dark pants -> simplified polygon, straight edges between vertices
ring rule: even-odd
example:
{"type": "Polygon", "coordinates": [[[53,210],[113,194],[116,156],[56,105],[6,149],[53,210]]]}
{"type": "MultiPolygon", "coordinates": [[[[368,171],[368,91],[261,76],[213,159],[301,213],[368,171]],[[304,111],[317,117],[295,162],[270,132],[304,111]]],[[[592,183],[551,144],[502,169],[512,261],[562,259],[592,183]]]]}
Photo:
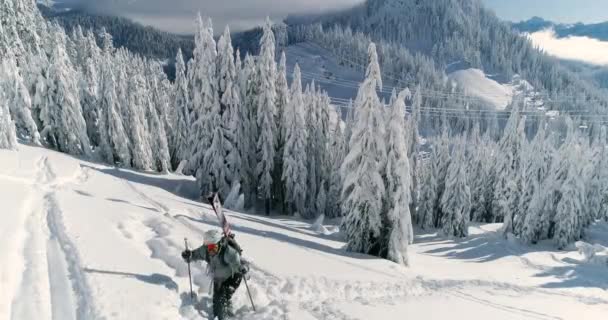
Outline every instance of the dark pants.
{"type": "Polygon", "coordinates": [[[222,282],[214,282],[213,295],[213,309],[214,317],[216,317],[220,320],[224,320],[226,316],[230,316],[232,312],[231,303],[231,299],[233,295],[239,286],[242,280],[242,276],[240,273],[236,273],[231,277],[222,282]]]}

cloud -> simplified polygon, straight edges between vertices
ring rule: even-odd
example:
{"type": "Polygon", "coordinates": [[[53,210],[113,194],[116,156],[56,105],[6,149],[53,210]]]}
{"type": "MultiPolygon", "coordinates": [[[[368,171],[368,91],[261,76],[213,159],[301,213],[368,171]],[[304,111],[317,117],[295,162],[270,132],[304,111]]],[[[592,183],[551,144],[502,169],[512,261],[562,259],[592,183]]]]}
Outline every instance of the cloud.
{"type": "Polygon", "coordinates": [[[353,6],[364,0],[64,0],[80,5],[93,12],[125,16],[145,24],[154,26],[164,30],[182,33],[192,33],[194,29],[194,18],[198,12],[213,19],[215,32],[221,32],[226,24],[230,25],[232,30],[242,30],[261,24],[268,15],[276,21],[290,14],[319,13],[353,6]]]}
{"type": "Polygon", "coordinates": [[[534,44],[549,54],[564,59],[581,61],[596,65],[608,65],[608,42],[601,41],[594,38],[573,36],[564,38],[558,38],[553,30],[549,29],[529,34],[528,36],[534,44]]]}

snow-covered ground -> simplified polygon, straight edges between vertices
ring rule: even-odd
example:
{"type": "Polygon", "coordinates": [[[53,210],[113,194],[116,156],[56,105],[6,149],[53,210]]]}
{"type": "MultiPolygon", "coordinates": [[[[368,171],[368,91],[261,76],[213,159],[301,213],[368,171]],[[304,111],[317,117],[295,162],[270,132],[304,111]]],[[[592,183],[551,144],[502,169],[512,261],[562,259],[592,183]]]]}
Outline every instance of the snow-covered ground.
{"type": "Polygon", "coordinates": [[[539,92],[535,91],[531,84],[517,75],[507,82],[500,82],[485,74],[483,70],[472,68],[468,68],[454,71],[448,74],[448,79],[464,89],[466,95],[480,100],[484,103],[494,107],[498,110],[504,110],[512,101],[515,95],[519,95],[525,101],[529,111],[536,111],[544,105],[539,92]]]}
{"type": "MultiPolygon", "coordinates": [[[[0,189],[2,208],[0,231],[0,319],[206,319],[209,312],[208,282],[202,262],[193,265],[194,286],[199,298],[194,304],[190,299],[186,265],[179,256],[184,247],[184,236],[193,245],[200,244],[203,231],[218,225],[209,206],[189,199],[197,194],[190,178],[139,173],[86,162],[49,150],[21,145],[19,151],[0,151],[0,189]]],[[[249,285],[258,311],[253,313],[243,285],[234,297],[238,319],[454,319],[604,319],[608,313],[608,266],[586,262],[585,257],[574,248],[567,252],[556,251],[548,244],[530,248],[504,239],[497,231],[500,225],[473,225],[468,238],[455,241],[430,233],[417,233],[415,245],[410,246],[411,268],[404,268],[384,260],[345,252],[338,234],[316,234],[309,223],[288,218],[229,212],[228,216],[239,241],[253,264],[249,285]]],[[[589,232],[587,242],[608,247],[608,225],[596,225],[589,232]]]]}

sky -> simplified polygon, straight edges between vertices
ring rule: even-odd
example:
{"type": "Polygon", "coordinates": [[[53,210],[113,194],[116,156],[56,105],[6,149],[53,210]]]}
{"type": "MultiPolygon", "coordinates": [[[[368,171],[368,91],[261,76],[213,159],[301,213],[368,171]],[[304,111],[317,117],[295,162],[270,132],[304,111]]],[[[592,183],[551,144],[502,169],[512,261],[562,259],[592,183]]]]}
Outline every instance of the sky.
{"type": "Polygon", "coordinates": [[[482,0],[487,6],[495,11],[499,17],[505,20],[517,22],[522,20],[526,20],[534,16],[538,16],[547,20],[564,23],[573,23],[577,22],[590,23],[604,22],[608,20],[608,0],[482,0]]]}
{"type": "MultiPolygon", "coordinates": [[[[179,33],[192,33],[194,26],[194,18],[198,11],[213,18],[216,33],[221,33],[225,25],[229,23],[233,31],[247,29],[261,24],[266,16],[270,16],[274,20],[279,20],[291,13],[312,13],[345,8],[365,0],[55,0],[59,2],[69,2],[84,5],[90,9],[106,13],[123,15],[145,24],[154,26],[169,31],[179,33]]],[[[505,20],[514,21],[525,20],[534,16],[539,16],[548,20],[565,23],[582,22],[588,23],[593,22],[608,21],[608,0],[480,0],[496,12],[498,16],[505,20]]]]}
{"type": "Polygon", "coordinates": [[[233,32],[261,25],[268,15],[274,20],[279,20],[292,13],[318,13],[350,7],[364,0],[56,0],[62,2],[71,2],[86,6],[91,10],[106,13],[119,14],[130,18],[144,24],[151,25],[169,31],[179,33],[193,33],[196,14],[200,11],[203,16],[210,16],[213,20],[215,33],[221,33],[225,25],[229,24],[233,32]]]}

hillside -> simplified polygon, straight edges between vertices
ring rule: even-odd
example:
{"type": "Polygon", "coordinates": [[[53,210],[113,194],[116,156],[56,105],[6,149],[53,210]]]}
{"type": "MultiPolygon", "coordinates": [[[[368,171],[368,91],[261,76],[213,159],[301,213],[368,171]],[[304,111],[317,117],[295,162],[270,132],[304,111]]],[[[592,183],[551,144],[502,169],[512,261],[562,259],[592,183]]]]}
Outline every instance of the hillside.
{"type": "MultiPolygon", "coordinates": [[[[194,287],[198,297],[194,308],[190,299],[186,265],[179,256],[186,236],[192,246],[200,243],[203,231],[217,227],[216,219],[209,206],[190,199],[196,194],[191,178],[138,173],[83,161],[45,149],[19,145],[19,151],[0,151],[0,193],[13,200],[5,204],[5,210],[14,214],[4,216],[0,234],[2,265],[0,281],[0,319],[206,319],[209,311],[208,283],[204,263],[193,264],[194,287]]],[[[409,317],[429,319],[569,319],[573,318],[602,319],[608,310],[606,266],[587,264],[577,251],[556,251],[544,245],[529,248],[505,239],[496,231],[500,225],[471,225],[469,238],[452,241],[434,233],[418,231],[414,244],[410,246],[411,268],[404,268],[385,260],[344,252],[340,234],[322,235],[315,233],[308,222],[286,217],[269,218],[250,213],[228,212],[234,231],[253,266],[248,283],[258,311],[253,313],[243,285],[234,297],[237,319],[401,319],[405,312],[409,317]]],[[[608,246],[607,225],[595,225],[588,234],[588,241],[608,246]]]]}
{"type": "MultiPolygon", "coordinates": [[[[490,11],[484,8],[478,0],[438,1],[391,0],[368,0],[359,6],[342,12],[310,17],[289,17],[286,22],[290,25],[290,41],[314,40],[318,41],[324,38],[331,38],[336,48],[349,46],[335,35],[345,38],[352,37],[376,42],[387,48],[381,55],[381,63],[393,64],[420,55],[431,61],[433,66],[425,62],[414,62],[412,67],[383,66],[383,73],[393,75],[406,83],[417,82],[426,85],[434,82],[428,75],[430,69],[436,79],[450,64],[463,62],[488,74],[495,74],[507,79],[517,75],[528,82],[546,97],[553,100],[554,108],[565,110],[591,110],[605,113],[608,97],[596,84],[581,77],[561,64],[559,60],[539,52],[527,39],[512,29],[511,25],[500,20],[490,11]],[[593,106],[582,101],[594,100],[593,106]]],[[[355,59],[361,52],[349,50],[344,52],[355,59]]]]}

